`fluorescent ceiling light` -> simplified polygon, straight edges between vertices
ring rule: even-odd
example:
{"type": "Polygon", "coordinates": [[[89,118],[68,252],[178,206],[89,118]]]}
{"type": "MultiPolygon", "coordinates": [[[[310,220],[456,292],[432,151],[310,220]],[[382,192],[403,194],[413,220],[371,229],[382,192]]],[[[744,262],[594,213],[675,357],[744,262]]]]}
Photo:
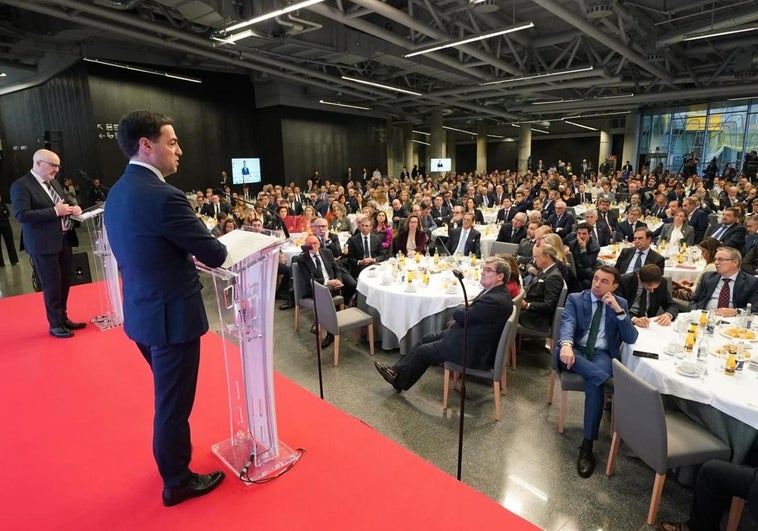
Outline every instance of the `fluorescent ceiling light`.
{"type": "Polygon", "coordinates": [[[241,32],[221,38],[222,37],[212,37],[212,39],[226,44],[235,44],[239,40],[250,37],[257,34],[251,29],[248,29],[241,32]]]}
{"type": "Polygon", "coordinates": [[[430,143],[414,139],[411,141],[413,142],[429,146],[430,144],[430,143]]]}
{"type": "Polygon", "coordinates": [[[537,132],[545,134],[549,134],[549,132],[544,130],[538,129],[533,127],[531,130],[535,132],[537,132]]]}
{"type": "Polygon", "coordinates": [[[615,95],[603,96],[598,96],[594,99],[598,100],[602,100],[615,99],[633,97],[636,95],[634,93],[630,93],[628,94],[615,95]]]}
{"type": "Polygon", "coordinates": [[[632,112],[628,110],[627,111],[607,112],[599,113],[583,114],[571,116],[565,116],[564,119],[584,118],[588,118],[609,116],[616,115],[629,114],[632,112]]]}
{"type": "Polygon", "coordinates": [[[0,77],[6,77],[7,74],[4,72],[0,72],[0,77]]]}
{"type": "Polygon", "coordinates": [[[541,101],[537,102],[533,102],[530,104],[535,105],[541,105],[556,104],[572,102],[583,101],[582,99],[559,99],[561,100],[541,101]]]}
{"type": "Polygon", "coordinates": [[[84,57],[84,61],[134,71],[185,81],[196,83],[202,83],[202,79],[179,75],[130,65],[126,64],[92,58],[84,57]]]}
{"type": "Polygon", "coordinates": [[[527,76],[515,77],[502,80],[480,83],[479,86],[485,86],[520,81],[545,78],[565,74],[570,74],[595,70],[593,66],[553,72],[540,74],[529,75],[527,76]]]}
{"type": "Polygon", "coordinates": [[[751,27],[737,28],[720,31],[717,30],[708,32],[701,33],[689,34],[684,36],[683,41],[689,41],[709,38],[722,36],[739,33],[754,31],[758,30],[758,26],[749,26],[751,27]]]}
{"type": "Polygon", "coordinates": [[[412,91],[396,87],[362,79],[354,78],[347,76],[340,76],[345,80],[376,87],[381,88],[392,91],[398,92],[415,96],[422,96],[422,94],[417,92],[412,91]]]}
{"type": "MultiPolygon", "coordinates": [[[[532,126],[531,131],[538,132],[546,134],[549,134],[549,132],[544,130],[538,129],[533,127],[532,126]]],[[[516,128],[520,128],[520,125],[515,123],[511,123],[510,125],[516,128]]],[[[540,123],[543,121],[534,121],[532,122],[520,122],[523,123],[540,123]]]]}
{"type": "Polygon", "coordinates": [[[588,126],[573,122],[564,119],[563,122],[578,127],[593,131],[598,131],[598,129],[588,126]]]}
{"type": "MultiPolygon", "coordinates": [[[[755,98],[758,97],[758,96],[751,96],[747,97],[742,97],[734,98],[730,98],[726,101],[737,101],[750,100],[755,98]]],[[[6,74],[1,74],[4,75],[6,74]]]]}
{"type": "Polygon", "coordinates": [[[325,0],[305,0],[268,13],[233,25],[228,27],[223,30],[226,33],[232,32],[269,19],[274,18],[293,11],[319,3],[323,2],[325,0]]]}
{"type": "Polygon", "coordinates": [[[461,129],[459,129],[447,126],[442,126],[443,129],[459,132],[466,134],[473,135],[477,135],[477,133],[461,129]]]}
{"type": "Polygon", "coordinates": [[[483,40],[502,35],[534,27],[533,22],[530,22],[513,26],[508,28],[454,41],[413,52],[403,55],[406,58],[433,52],[443,49],[462,45],[481,40],[483,40]]]}
{"type": "Polygon", "coordinates": [[[414,133],[427,136],[431,136],[431,133],[417,130],[412,130],[412,133],[414,133]]]}
{"type": "Polygon", "coordinates": [[[332,102],[321,99],[319,103],[323,104],[336,106],[349,108],[361,110],[365,110],[367,111],[372,109],[370,108],[356,105],[340,103],[338,102],[332,102]]]}

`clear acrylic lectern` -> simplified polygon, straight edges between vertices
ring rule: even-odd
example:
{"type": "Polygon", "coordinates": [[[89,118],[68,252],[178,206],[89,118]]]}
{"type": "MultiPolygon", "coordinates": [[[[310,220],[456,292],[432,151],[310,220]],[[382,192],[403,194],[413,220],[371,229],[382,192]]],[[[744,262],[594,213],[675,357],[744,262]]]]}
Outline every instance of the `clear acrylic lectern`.
{"type": "Polygon", "coordinates": [[[239,478],[254,481],[274,476],[281,470],[292,465],[301,455],[278,440],[273,379],[273,329],[275,290],[279,249],[282,238],[244,230],[236,230],[220,237],[230,253],[226,261],[220,268],[209,268],[196,262],[198,270],[211,277],[215,290],[227,378],[230,431],[230,437],[212,446],[212,450],[239,478]],[[238,350],[231,347],[232,342],[240,344],[238,350]]]}
{"type": "Polygon", "coordinates": [[[117,264],[109,244],[105,225],[103,221],[104,204],[94,206],[84,211],[78,216],[72,216],[72,218],[85,224],[88,230],[93,253],[95,257],[93,261],[94,268],[93,277],[93,282],[97,284],[101,312],[90,320],[101,330],[105,330],[123,325],[123,306],[117,264]]]}

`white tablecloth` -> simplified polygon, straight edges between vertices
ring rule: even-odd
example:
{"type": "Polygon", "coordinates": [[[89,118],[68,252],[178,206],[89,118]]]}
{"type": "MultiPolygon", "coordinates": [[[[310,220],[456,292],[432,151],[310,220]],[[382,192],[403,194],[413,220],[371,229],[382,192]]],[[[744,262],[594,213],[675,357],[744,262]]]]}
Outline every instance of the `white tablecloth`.
{"type": "MultiPolygon", "coordinates": [[[[475,229],[480,232],[481,236],[480,240],[481,254],[482,259],[490,256],[492,245],[496,240],[500,227],[493,224],[487,225],[475,225],[475,229]]],[[[447,238],[448,236],[448,231],[446,226],[435,229],[432,233],[433,236],[447,238]]],[[[451,253],[455,251],[454,249],[450,249],[451,253]]]]}
{"type": "Polygon", "coordinates": [[[499,207],[494,207],[490,208],[480,208],[485,224],[493,224],[497,222],[497,215],[500,209],[499,207]]]}
{"type": "MultiPolygon", "coordinates": [[[[680,265],[672,258],[667,258],[665,265],[664,275],[672,278],[673,281],[679,282],[683,280],[694,281],[703,270],[706,264],[703,260],[698,260],[680,265]]],[[[614,245],[601,247],[598,259],[606,265],[615,266],[619,252],[613,252],[614,245]]],[[[621,246],[620,243],[617,247],[620,253],[621,246]]]]}

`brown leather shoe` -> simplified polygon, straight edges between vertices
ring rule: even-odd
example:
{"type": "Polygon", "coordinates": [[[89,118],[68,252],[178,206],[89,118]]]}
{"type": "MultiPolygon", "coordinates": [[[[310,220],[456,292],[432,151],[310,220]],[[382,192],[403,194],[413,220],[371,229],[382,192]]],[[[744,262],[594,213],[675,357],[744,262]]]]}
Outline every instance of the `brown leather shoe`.
{"type": "Polygon", "coordinates": [[[657,526],[657,531],[691,531],[686,522],[681,522],[661,521],[657,526]]]}

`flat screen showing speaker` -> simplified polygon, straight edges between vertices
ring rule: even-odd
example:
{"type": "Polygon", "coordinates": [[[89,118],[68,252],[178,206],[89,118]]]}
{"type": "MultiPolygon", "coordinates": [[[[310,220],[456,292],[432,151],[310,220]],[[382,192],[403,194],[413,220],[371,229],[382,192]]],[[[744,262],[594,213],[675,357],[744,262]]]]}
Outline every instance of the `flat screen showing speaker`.
{"type": "Polygon", "coordinates": [[[452,158],[432,158],[430,165],[430,172],[447,172],[452,171],[452,158]]]}
{"type": "Polygon", "coordinates": [[[233,184],[237,185],[261,182],[260,159],[252,157],[248,157],[244,158],[231,158],[233,184]]]}

